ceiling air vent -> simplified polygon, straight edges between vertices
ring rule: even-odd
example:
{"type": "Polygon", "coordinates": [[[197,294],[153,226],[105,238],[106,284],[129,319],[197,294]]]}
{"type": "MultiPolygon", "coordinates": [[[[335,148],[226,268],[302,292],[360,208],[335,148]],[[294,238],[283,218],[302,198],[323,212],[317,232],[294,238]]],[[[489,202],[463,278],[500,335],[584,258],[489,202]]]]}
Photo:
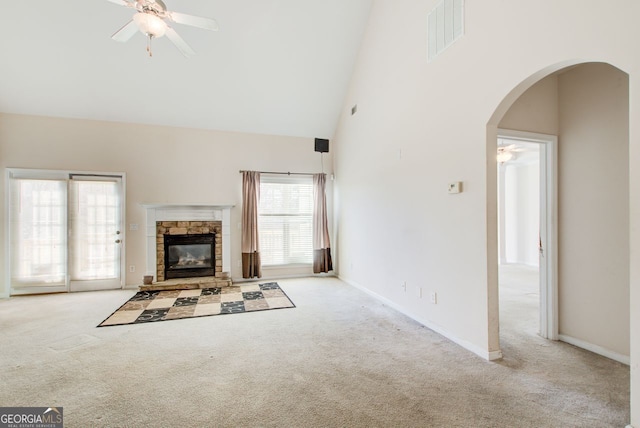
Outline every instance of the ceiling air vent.
{"type": "Polygon", "coordinates": [[[464,34],[464,0],[442,0],[436,6],[428,15],[428,60],[432,61],[442,52],[464,34]]]}

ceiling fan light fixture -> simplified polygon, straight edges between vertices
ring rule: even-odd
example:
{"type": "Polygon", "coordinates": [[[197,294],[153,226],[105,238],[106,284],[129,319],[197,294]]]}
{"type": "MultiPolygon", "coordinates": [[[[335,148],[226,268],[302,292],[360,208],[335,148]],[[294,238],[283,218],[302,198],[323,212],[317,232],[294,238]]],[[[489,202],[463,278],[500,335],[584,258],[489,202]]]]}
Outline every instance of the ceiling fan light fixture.
{"type": "Polygon", "coordinates": [[[148,13],[138,12],[133,17],[133,21],[137,24],[138,28],[142,33],[151,37],[158,38],[162,37],[166,33],[167,27],[166,23],[160,18],[154,14],[148,13]]]}
{"type": "Polygon", "coordinates": [[[503,164],[513,159],[514,158],[514,154],[510,151],[505,150],[502,148],[498,148],[497,159],[498,163],[503,164]]]}

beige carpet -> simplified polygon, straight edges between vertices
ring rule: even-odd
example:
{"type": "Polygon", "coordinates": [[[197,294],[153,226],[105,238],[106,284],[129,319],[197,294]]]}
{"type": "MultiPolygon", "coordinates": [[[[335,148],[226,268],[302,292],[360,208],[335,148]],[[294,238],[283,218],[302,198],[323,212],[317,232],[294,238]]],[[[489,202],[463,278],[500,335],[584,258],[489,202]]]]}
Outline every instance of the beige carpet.
{"type": "MultiPolygon", "coordinates": [[[[297,305],[297,310],[261,311],[235,316],[193,318],[179,321],[128,325],[112,328],[94,327],[133,294],[132,290],[14,298],[0,302],[0,364],[3,369],[0,406],[64,406],[65,427],[544,427],[623,427],[629,420],[629,367],[561,343],[547,342],[519,327],[510,332],[508,324],[503,324],[505,360],[497,363],[487,362],[334,278],[277,281],[297,305]]],[[[520,307],[511,315],[503,313],[503,320],[520,317],[520,307]]]]}

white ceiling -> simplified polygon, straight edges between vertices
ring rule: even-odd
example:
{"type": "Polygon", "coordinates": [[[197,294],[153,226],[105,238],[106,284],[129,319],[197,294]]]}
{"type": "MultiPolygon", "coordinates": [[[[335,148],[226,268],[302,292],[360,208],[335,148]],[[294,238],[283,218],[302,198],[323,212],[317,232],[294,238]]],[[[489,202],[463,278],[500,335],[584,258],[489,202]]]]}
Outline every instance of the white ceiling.
{"type": "Polygon", "coordinates": [[[365,27],[372,0],[164,0],[169,10],[216,19],[220,27],[219,33],[176,24],[172,26],[197,53],[188,60],[164,37],[153,41],[153,58],[147,57],[145,36],[138,33],[126,44],[111,41],[110,36],[131,18],[133,11],[105,0],[3,0],[0,15],[0,112],[102,120],[292,136],[330,138],[334,132],[365,27]]]}

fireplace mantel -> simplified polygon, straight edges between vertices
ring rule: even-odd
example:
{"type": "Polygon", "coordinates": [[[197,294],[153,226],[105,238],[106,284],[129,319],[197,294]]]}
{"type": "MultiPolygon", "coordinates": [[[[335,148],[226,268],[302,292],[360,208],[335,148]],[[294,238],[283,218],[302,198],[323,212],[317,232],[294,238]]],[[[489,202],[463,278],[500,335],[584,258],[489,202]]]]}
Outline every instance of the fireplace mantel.
{"type": "Polygon", "coordinates": [[[230,209],[236,206],[234,205],[228,205],[206,204],[196,204],[164,203],[141,203],[140,205],[145,208],[150,209],[170,209],[183,208],[200,210],[205,209],[205,210],[216,209],[230,209]]]}
{"type": "Polygon", "coordinates": [[[180,204],[158,203],[144,203],[140,205],[146,209],[146,223],[145,227],[146,237],[146,275],[156,275],[156,222],[161,221],[222,221],[222,260],[223,264],[222,269],[223,272],[230,272],[231,268],[230,211],[235,205],[180,204]]]}

